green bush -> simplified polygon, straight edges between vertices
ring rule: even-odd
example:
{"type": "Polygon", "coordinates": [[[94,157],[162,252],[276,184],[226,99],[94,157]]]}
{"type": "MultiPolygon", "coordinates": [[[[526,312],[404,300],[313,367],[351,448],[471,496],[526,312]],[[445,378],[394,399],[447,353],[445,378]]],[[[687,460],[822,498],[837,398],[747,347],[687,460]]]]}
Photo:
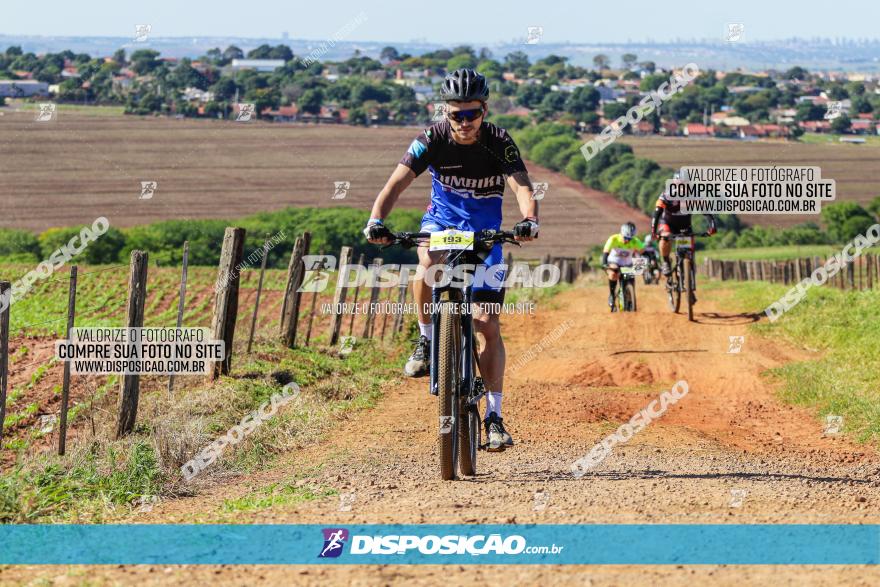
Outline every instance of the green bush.
{"type": "Polygon", "coordinates": [[[875,221],[870,212],[855,202],[837,202],[823,206],[820,216],[822,220],[826,224],[829,235],[834,242],[842,243],[850,240],[859,234],[863,234],[875,221]]]}
{"type": "Polygon", "coordinates": [[[497,126],[507,130],[517,130],[525,128],[529,125],[529,120],[527,117],[523,116],[507,114],[496,114],[489,117],[490,122],[491,122],[497,126]]]}
{"type": "Polygon", "coordinates": [[[22,262],[39,262],[41,253],[40,244],[36,236],[27,231],[12,229],[0,228],[0,256],[7,258],[14,258],[18,259],[22,262]]]}
{"type": "MultiPolygon", "coordinates": [[[[118,262],[120,253],[125,245],[125,236],[122,231],[114,227],[110,227],[103,235],[96,235],[96,240],[90,241],[82,252],[71,259],[70,263],[103,264],[112,264],[118,262]]],[[[79,236],[84,227],[49,228],[38,236],[42,259],[49,259],[54,252],[62,247],[67,245],[74,236],[79,236]]],[[[82,240],[78,238],[74,244],[78,247],[82,246],[82,240]]]]}
{"type": "Polygon", "coordinates": [[[189,240],[189,263],[195,265],[212,265],[218,263],[225,229],[230,224],[227,220],[205,219],[188,219],[184,220],[168,220],[126,229],[126,242],[121,254],[120,262],[128,259],[132,250],[142,250],[149,254],[151,263],[157,261],[161,265],[177,265],[182,262],[183,242],[189,240]]]}
{"type": "MultiPolygon", "coordinates": [[[[342,246],[352,246],[355,261],[362,252],[368,260],[380,255],[390,263],[413,262],[415,257],[413,252],[394,247],[381,251],[377,246],[367,243],[362,232],[369,213],[359,209],[339,207],[335,208],[288,208],[276,211],[260,213],[237,220],[200,219],[196,220],[170,220],[131,228],[126,231],[127,240],[122,255],[126,259],[132,249],[145,250],[162,265],[178,265],[181,261],[184,240],[189,241],[190,253],[189,262],[194,265],[216,265],[219,261],[225,228],[229,226],[243,227],[246,232],[243,256],[245,260],[253,253],[259,251],[267,240],[272,239],[267,257],[267,266],[271,268],[287,268],[291,249],[297,237],[307,230],[311,233],[310,254],[338,254],[342,246]]],[[[397,231],[417,231],[423,211],[401,208],[392,212],[386,222],[391,229],[397,231]]]]}

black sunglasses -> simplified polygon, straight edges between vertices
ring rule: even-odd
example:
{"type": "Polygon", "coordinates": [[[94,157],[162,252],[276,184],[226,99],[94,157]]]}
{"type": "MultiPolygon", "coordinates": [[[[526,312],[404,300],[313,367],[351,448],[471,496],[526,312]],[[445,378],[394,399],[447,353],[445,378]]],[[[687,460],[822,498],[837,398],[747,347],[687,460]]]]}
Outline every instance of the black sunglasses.
{"type": "Polygon", "coordinates": [[[451,111],[448,112],[449,118],[457,122],[472,121],[481,117],[484,113],[484,109],[481,107],[478,108],[465,110],[451,111]]]}

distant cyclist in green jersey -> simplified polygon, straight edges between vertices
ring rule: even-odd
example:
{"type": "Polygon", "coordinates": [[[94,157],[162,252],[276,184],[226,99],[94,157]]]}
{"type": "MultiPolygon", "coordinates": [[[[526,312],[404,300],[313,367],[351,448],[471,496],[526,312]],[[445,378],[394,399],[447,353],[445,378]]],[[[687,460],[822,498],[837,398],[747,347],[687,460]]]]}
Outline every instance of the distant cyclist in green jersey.
{"type": "Polygon", "coordinates": [[[644,243],[636,237],[636,227],[634,223],[628,222],[621,226],[620,232],[610,236],[603,249],[602,266],[607,272],[610,296],[608,300],[609,306],[613,307],[619,275],[619,268],[632,266],[635,253],[640,252],[644,249],[644,243]]]}

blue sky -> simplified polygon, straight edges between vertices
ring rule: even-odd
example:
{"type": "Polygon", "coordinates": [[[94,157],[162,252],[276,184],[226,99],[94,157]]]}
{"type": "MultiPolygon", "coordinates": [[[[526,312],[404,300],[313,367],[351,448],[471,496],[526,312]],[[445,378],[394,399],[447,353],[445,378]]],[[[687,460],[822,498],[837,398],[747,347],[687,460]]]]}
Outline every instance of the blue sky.
{"type": "Polygon", "coordinates": [[[616,42],[723,37],[728,23],[742,23],[745,27],[744,40],[769,40],[793,37],[818,37],[876,38],[880,12],[877,0],[837,0],[828,3],[815,0],[670,0],[609,2],[485,0],[475,2],[394,0],[370,2],[351,0],[310,1],[266,0],[251,2],[216,0],[211,2],[184,0],[51,0],[44,2],[7,2],[0,12],[0,34],[63,36],[131,36],[135,24],[152,24],[152,36],[200,37],[211,36],[276,37],[286,30],[292,39],[327,39],[363,12],[368,19],[345,38],[352,41],[410,41],[416,39],[445,44],[466,43],[479,46],[526,37],[527,26],[543,26],[545,42],[616,42]]]}

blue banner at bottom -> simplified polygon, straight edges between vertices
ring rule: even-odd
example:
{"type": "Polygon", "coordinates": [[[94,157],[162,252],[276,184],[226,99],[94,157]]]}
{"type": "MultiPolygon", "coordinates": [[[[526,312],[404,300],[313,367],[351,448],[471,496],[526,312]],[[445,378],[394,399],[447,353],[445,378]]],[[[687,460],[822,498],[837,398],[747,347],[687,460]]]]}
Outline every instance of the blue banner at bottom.
{"type": "Polygon", "coordinates": [[[877,564],[880,557],[880,525],[452,525],[323,525],[0,525],[0,564],[450,564],[774,564],[791,565],[814,564],[877,564]]]}

